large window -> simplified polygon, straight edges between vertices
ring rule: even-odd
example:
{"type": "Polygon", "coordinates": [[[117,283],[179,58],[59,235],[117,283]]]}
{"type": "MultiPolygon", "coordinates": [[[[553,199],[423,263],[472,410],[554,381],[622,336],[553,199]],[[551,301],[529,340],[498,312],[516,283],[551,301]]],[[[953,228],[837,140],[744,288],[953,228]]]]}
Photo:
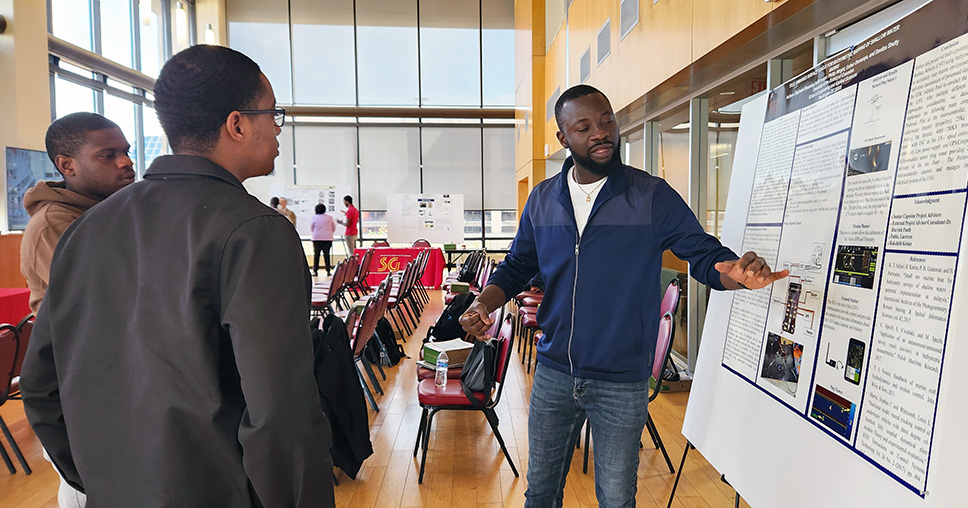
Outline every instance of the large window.
{"type": "MultiPolygon", "coordinates": [[[[511,108],[514,103],[514,0],[226,0],[229,45],[253,57],[273,84],[278,103],[302,106],[407,107],[511,108]]],[[[514,132],[511,123],[483,121],[474,112],[467,119],[359,117],[317,118],[304,115],[292,118],[290,133],[280,137],[280,154],[274,175],[245,185],[263,201],[283,192],[287,186],[339,186],[349,189],[361,211],[361,238],[367,241],[385,238],[388,194],[460,194],[464,196],[466,245],[506,248],[517,227],[514,169],[514,132]]]]}
{"type": "MultiPolygon", "coordinates": [[[[457,193],[464,195],[464,211],[482,211],[482,151],[480,127],[428,127],[423,129],[422,155],[423,159],[423,188],[425,193],[434,194],[457,193]]],[[[476,225],[480,228],[480,217],[476,225]]]]}
{"type": "Polygon", "coordinates": [[[255,59],[272,84],[280,104],[339,106],[511,107],[514,103],[514,0],[226,0],[229,45],[255,59]]]}
{"type": "Polygon", "coordinates": [[[228,24],[228,36],[233,48],[247,55],[257,63],[272,85],[278,104],[292,104],[292,66],[288,0],[228,0],[226,4],[226,16],[228,24]]]}
{"type": "Polygon", "coordinates": [[[291,0],[290,5],[292,22],[293,102],[297,104],[316,105],[356,105],[356,84],[353,0],[291,0]]]}
{"type": "Polygon", "coordinates": [[[483,106],[514,106],[514,60],[508,55],[514,55],[514,2],[503,2],[483,1],[482,6],[482,45],[481,49],[483,106]]]}
{"type": "Polygon", "coordinates": [[[355,127],[332,126],[302,126],[294,127],[294,184],[311,186],[328,185],[344,186],[353,189],[357,188],[357,143],[355,127]]]}
{"type": "Polygon", "coordinates": [[[50,0],[50,24],[53,35],[70,43],[90,51],[94,51],[94,41],[92,35],[92,26],[93,16],[89,2],[76,0],[50,0]]]}
{"type": "Polygon", "coordinates": [[[83,111],[100,113],[118,124],[131,146],[131,155],[140,176],[155,157],[168,152],[167,141],[154,113],[148,78],[155,78],[164,62],[174,53],[195,43],[194,0],[48,0],[50,8],[48,12],[49,25],[53,36],[136,71],[126,76],[113,75],[118,72],[99,63],[99,59],[92,57],[82,62],[67,62],[58,57],[52,47],[52,117],[59,118],[71,113],[83,111]],[[134,88],[125,82],[126,77],[131,82],[140,82],[141,88],[134,88]]]}
{"type": "Polygon", "coordinates": [[[381,210],[386,208],[388,194],[413,194],[420,193],[421,185],[420,160],[420,129],[416,127],[359,127],[360,164],[360,203],[370,209],[381,210]]]}
{"type": "Polygon", "coordinates": [[[420,104],[418,56],[417,6],[415,1],[395,0],[357,0],[358,94],[357,104],[367,106],[395,105],[400,106],[415,106],[420,104]]]}
{"type": "Polygon", "coordinates": [[[131,0],[100,0],[100,20],[101,54],[107,58],[128,67],[135,68],[133,56],[134,52],[133,35],[134,31],[131,22],[131,0]]]}
{"type": "Polygon", "coordinates": [[[481,43],[479,0],[420,0],[420,38],[421,104],[436,106],[466,106],[481,105],[481,43]]]}
{"type": "Polygon", "coordinates": [[[53,92],[55,96],[53,117],[59,118],[75,112],[96,112],[95,93],[93,89],[82,86],[61,77],[57,77],[54,81],[54,87],[53,92]]]}
{"type": "Polygon", "coordinates": [[[460,194],[464,196],[465,221],[464,242],[470,247],[481,247],[486,239],[488,248],[505,249],[518,228],[514,179],[514,131],[511,125],[366,125],[338,125],[310,124],[300,121],[286,126],[279,139],[281,155],[277,158],[275,175],[245,182],[249,191],[264,201],[285,191],[288,186],[336,186],[349,189],[361,211],[361,237],[368,241],[386,238],[387,196],[391,194],[460,194]]]}

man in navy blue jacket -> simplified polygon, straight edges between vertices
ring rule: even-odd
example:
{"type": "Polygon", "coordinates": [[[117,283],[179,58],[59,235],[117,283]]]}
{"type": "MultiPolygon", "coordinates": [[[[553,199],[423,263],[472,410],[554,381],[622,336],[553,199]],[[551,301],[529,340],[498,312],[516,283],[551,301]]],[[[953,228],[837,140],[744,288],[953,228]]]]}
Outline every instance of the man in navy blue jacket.
{"type": "Polygon", "coordinates": [[[660,299],[659,286],[662,252],[668,249],[689,262],[692,276],[718,290],[759,289],[787,275],[788,271],[773,273],[765,260],[750,251],[740,258],[704,231],[689,207],[665,181],[621,163],[618,147],[619,129],[607,97],[592,86],[578,85],[562,93],[555,107],[559,142],[572,153],[558,176],[537,184],[529,197],[511,250],[475,303],[460,319],[466,331],[481,336],[490,325],[489,313],[507,301],[530,278],[538,273],[547,286],[537,319],[545,337],[537,344],[538,360],[530,398],[527,508],[559,507],[575,441],[586,414],[590,421],[595,445],[596,494],[601,507],[634,506],[639,443],[647,417],[648,385],[658,329],[660,299]]]}

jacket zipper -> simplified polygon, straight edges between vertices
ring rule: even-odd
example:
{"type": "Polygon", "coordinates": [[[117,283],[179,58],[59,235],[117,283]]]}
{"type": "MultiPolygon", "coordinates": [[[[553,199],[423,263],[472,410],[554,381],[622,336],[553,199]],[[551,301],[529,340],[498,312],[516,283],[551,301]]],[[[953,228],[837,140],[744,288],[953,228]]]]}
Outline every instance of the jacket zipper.
{"type": "Polygon", "coordinates": [[[573,286],[571,321],[571,325],[568,346],[568,355],[571,375],[574,376],[574,365],[572,357],[572,341],[574,333],[575,319],[575,306],[576,308],[578,270],[579,250],[581,237],[578,233],[575,248],[575,272],[573,286]]]}

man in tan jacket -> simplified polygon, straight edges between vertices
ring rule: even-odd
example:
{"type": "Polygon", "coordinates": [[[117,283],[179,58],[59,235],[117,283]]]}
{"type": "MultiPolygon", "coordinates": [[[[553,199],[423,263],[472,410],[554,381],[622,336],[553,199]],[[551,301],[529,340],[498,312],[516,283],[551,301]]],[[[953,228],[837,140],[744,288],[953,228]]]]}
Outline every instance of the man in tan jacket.
{"type": "Polygon", "coordinates": [[[74,113],[54,121],[47,130],[45,141],[48,156],[65,179],[61,182],[40,181],[24,194],[24,206],[31,217],[23,236],[21,250],[21,270],[31,291],[29,305],[32,312],[37,314],[48,286],[50,265],[54,250],[62,234],[82,213],[120,189],[133,182],[135,177],[132,161],[128,154],[130,146],[117,124],[95,113],[74,113]]]}
{"type": "MultiPolygon", "coordinates": [[[[51,262],[54,250],[61,236],[81,214],[118,190],[133,182],[135,177],[132,161],[128,154],[130,146],[119,127],[113,122],[100,115],[82,112],[68,115],[55,121],[49,126],[45,140],[48,156],[65,179],[60,182],[40,181],[24,195],[24,206],[31,218],[24,232],[21,248],[21,269],[30,290],[29,305],[32,313],[37,314],[47,289],[51,262]]],[[[61,508],[84,507],[86,497],[61,479],[57,502],[61,508]]]]}

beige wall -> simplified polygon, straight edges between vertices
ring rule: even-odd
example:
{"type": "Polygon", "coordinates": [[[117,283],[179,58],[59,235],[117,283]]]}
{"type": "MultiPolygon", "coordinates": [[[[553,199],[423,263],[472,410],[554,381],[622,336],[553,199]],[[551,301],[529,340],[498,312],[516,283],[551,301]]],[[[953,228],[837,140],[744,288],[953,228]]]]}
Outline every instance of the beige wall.
{"type": "Polygon", "coordinates": [[[518,193],[518,214],[522,212],[527,196],[534,184],[543,180],[545,175],[544,136],[547,128],[545,122],[544,86],[546,73],[545,64],[545,0],[515,0],[515,164],[518,193]]]}
{"type": "MultiPolygon", "coordinates": [[[[46,2],[37,0],[0,0],[0,12],[7,20],[7,29],[0,37],[0,116],[3,120],[0,124],[0,168],[6,167],[4,146],[40,150],[44,150],[44,136],[51,117],[48,62],[47,53],[47,25],[46,2]]],[[[6,184],[0,192],[0,229],[6,230],[6,184]]],[[[0,265],[7,265],[5,258],[0,265]]]]}
{"type": "Polygon", "coordinates": [[[215,34],[215,40],[218,45],[226,45],[227,41],[226,33],[225,0],[196,0],[196,26],[197,32],[196,36],[198,43],[205,43],[205,31],[210,23],[215,34]]]}
{"type": "MultiPolygon", "coordinates": [[[[7,29],[0,37],[0,116],[3,120],[0,124],[0,168],[6,168],[5,151],[6,146],[40,150],[44,150],[44,137],[50,118],[49,73],[47,67],[47,43],[46,2],[33,0],[0,0],[0,12],[7,20],[7,29]]],[[[19,248],[21,236],[17,234],[0,236],[0,287],[26,287],[25,282],[19,270],[19,248]]],[[[6,230],[6,184],[0,194],[0,229],[6,230]]]]}
{"type": "MultiPolygon", "coordinates": [[[[656,3],[645,1],[640,2],[639,22],[624,39],[620,38],[620,0],[574,0],[569,9],[566,20],[550,42],[544,61],[544,84],[538,83],[542,76],[533,77],[536,93],[531,98],[532,104],[518,103],[518,107],[537,107],[546,103],[556,89],[564,90],[579,82],[580,56],[589,48],[591,53],[591,74],[586,82],[604,91],[617,112],[641,98],[648,92],[781,5],[785,0],[766,2],[760,0],[660,0],[656,3]],[[600,66],[597,62],[597,33],[610,18],[610,54],[600,66]]],[[[544,132],[540,138],[533,138],[532,152],[543,152],[546,144],[553,154],[561,148],[555,136],[557,129],[553,119],[545,122],[543,116],[535,119],[544,123],[544,132]]],[[[544,27],[544,13],[531,12],[532,27],[544,27]]],[[[519,153],[519,165],[528,158],[519,153]]],[[[532,3],[523,0],[516,3],[532,3]]]]}

